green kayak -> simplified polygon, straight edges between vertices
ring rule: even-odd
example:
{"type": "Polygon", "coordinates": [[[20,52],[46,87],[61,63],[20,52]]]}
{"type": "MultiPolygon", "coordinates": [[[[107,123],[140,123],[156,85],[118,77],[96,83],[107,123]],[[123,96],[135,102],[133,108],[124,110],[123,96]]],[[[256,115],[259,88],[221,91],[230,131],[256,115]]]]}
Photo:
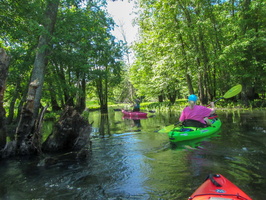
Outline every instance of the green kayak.
{"type": "Polygon", "coordinates": [[[178,142],[187,140],[191,140],[196,138],[205,137],[210,135],[218,131],[219,131],[220,128],[222,123],[221,122],[219,118],[215,118],[211,119],[212,124],[210,126],[204,127],[195,127],[187,125],[180,125],[175,127],[170,131],[168,133],[168,137],[169,135],[170,142],[178,142]]]}

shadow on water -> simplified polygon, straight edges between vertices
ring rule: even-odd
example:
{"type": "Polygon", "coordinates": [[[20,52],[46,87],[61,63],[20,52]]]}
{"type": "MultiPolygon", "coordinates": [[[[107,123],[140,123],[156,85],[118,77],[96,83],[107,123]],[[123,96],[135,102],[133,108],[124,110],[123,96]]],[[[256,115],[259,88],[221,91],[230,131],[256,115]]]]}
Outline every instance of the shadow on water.
{"type": "Polygon", "coordinates": [[[210,173],[221,173],[238,186],[255,200],[266,199],[266,195],[264,191],[266,187],[266,173],[264,169],[266,164],[266,115],[264,111],[218,112],[223,123],[221,131],[217,135],[188,142],[183,142],[174,146],[170,144],[167,134],[163,134],[156,132],[166,125],[175,123],[179,113],[155,112],[151,118],[149,114],[147,119],[141,119],[136,122],[131,119],[124,119],[121,112],[112,111],[107,115],[101,115],[97,112],[90,113],[89,122],[94,121],[93,126],[92,140],[93,144],[91,156],[84,160],[76,160],[71,153],[63,155],[57,155],[58,162],[45,167],[38,165],[40,159],[18,159],[2,161],[0,167],[1,172],[0,181],[0,199],[66,199],[101,199],[106,200],[127,199],[131,200],[140,199],[158,199],[162,200],[175,199],[180,200],[188,198],[210,173]]]}

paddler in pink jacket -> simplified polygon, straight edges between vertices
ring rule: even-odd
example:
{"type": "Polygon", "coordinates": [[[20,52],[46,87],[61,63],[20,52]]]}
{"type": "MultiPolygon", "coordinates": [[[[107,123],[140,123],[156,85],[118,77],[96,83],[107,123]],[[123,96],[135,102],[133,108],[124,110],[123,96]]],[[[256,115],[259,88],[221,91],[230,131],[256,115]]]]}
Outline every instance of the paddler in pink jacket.
{"type": "Polygon", "coordinates": [[[198,105],[196,105],[198,98],[196,95],[193,94],[188,97],[189,106],[186,107],[181,114],[179,121],[182,122],[189,119],[192,120],[196,120],[202,123],[203,124],[208,124],[211,122],[208,120],[208,116],[215,113],[216,110],[213,102],[210,103],[211,108],[208,108],[204,106],[198,105]]]}

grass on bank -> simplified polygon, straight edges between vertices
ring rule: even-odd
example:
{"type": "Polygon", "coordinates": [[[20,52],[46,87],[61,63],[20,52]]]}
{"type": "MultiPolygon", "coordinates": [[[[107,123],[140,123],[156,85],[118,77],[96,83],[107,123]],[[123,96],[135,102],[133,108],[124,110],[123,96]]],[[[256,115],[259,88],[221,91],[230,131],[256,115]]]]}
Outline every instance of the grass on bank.
{"type": "MultiPolygon", "coordinates": [[[[141,108],[141,110],[150,110],[165,111],[172,110],[181,111],[185,107],[188,105],[187,99],[179,99],[174,103],[168,102],[170,101],[160,102],[143,102],[140,104],[141,108]]],[[[222,110],[243,109],[248,110],[252,109],[265,107],[266,105],[263,101],[257,101],[251,102],[249,106],[245,106],[240,102],[236,102],[228,100],[220,100],[215,104],[216,108],[222,110]]],[[[120,104],[109,102],[108,105],[109,108],[118,109],[130,109],[132,108],[132,104],[124,103],[118,103],[120,104]]],[[[90,110],[98,110],[100,107],[97,102],[98,101],[92,101],[94,102],[89,102],[86,107],[90,110]]]]}
{"type": "MultiPolygon", "coordinates": [[[[172,103],[168,101],[164,102],[143,102],[140,104],[141,108],[141,111],[150,111],[152,110],[157,112],[162,111],[168,111],[181,112],[188,104],[186,99],[179,99],[181,100],[177,100],[173,105],[172,103]]],[[[248,107],[243,105],[241,102],[236,102],[229,100],[220,100],[222,101],[218,101],[215,105],[218,110],[250,110],[265,109],[266,105],[266,104],[265,100],[256,100],[250,103],[248,107]]],[[[111,109],[132,109],[132,104],[124,103],[117,103],[109,102],[107,106],[111,109]]],[[[87,109],[85,110],[83,114],[86,115],[91,111],[99,110],[100,108],[98,101],[88,101],[86,105],[87,109]]],[[[58,119],[60,115],[60,111],[59,113],[49,112],[51,113],[46,113],[45,118],[48,119],[58,119]]]]}

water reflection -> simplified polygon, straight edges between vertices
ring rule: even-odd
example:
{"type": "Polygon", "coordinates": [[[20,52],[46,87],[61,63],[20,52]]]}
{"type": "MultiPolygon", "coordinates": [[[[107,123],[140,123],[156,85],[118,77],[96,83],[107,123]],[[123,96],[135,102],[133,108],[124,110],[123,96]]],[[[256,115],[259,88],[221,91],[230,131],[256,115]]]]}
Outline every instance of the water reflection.
{"type": "Polygon", "coordinates": [[[209,142],[212,140],[213,140],[218,137],[220,137],[221,130],[219,130],[219,131],[209,136],[205,137],[198,138],[191,140],[178,142],[172,143],[170,144],[172,149],[174,150],[191,149],[191,150],[204,149],[204,146],[209,142]]]}
{"type": "Polygon", "coordinates": [[[111,135],[110,126],[108,115],[109,114],[100,114],[100,122],[99,129],[99,133],[101,137],[109,136],[111,135]]]}

